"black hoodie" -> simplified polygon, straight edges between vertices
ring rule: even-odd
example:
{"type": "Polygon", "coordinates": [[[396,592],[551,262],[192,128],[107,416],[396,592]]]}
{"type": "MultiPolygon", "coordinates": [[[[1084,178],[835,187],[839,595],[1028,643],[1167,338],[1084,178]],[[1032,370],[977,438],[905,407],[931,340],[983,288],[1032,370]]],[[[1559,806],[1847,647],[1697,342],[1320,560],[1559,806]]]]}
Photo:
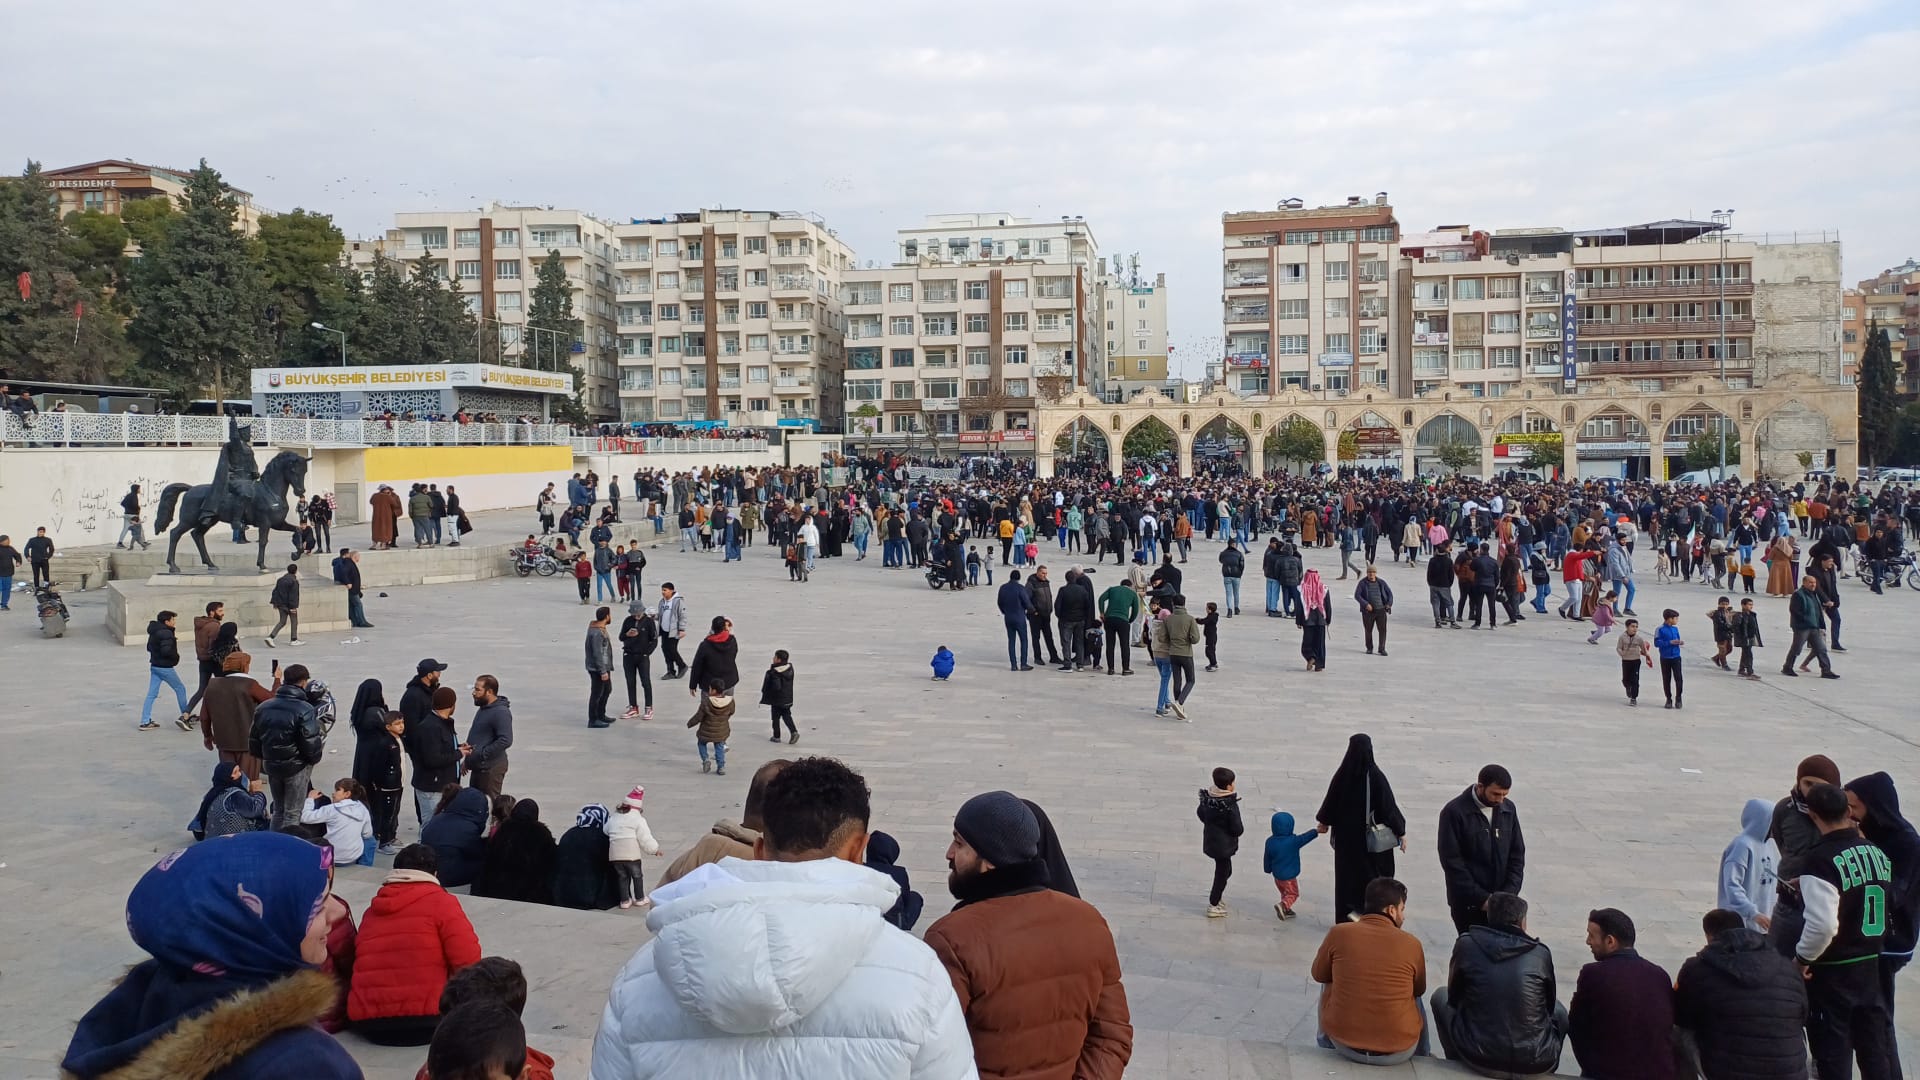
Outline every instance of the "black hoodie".
{"type": "Polygon", "coordinates": [[[1920,833],[1901,815],[1897,792],[1887,772],[1877,772],[1857,778],[1846,785],[1846,789],[1857,797],[1868,813],[1860,828],[1863,837],[1881,849],[1891,859],[1893,870],[1892,895],[1888,897],[1887,927],[1879,945],[1883,954],[1911,955],[1916,946],[1916,923],[1920,921],[1920,833]]]}
{"type": "Polygon", "coordinates": [[[1675,1023],[1695,1035],[1705,1075],[1720,1080],[1804,1080],[1808,1075],[1804,1027],[1808,1010],[1806,984],[1794,964],[1771,947],[1760,933],[1743,927],[1724,931],[1708,946],[1683,964],[1676,980],[1675,1023]]]}

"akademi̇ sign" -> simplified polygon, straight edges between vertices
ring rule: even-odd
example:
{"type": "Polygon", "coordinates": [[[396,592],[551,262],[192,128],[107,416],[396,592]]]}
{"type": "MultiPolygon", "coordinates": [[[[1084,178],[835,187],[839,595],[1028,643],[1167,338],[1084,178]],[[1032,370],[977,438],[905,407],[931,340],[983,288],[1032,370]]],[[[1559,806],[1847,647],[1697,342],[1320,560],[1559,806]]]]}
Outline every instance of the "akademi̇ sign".
{"type": "Polygon", "coordinates": [[[1564,272],[1562,299],[1562,323],[1561,327],[1562,347],[1562,372],[1564,389],[1573,390],[1577,383],[1577,319],[1576,272],[1571,268],[1564,272]]]}

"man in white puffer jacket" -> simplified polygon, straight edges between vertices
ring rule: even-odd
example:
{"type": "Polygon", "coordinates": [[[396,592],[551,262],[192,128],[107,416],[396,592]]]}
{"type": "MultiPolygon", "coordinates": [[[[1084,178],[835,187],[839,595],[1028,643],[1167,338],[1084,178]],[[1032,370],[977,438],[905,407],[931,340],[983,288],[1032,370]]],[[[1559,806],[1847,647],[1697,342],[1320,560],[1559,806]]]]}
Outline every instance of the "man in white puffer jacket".
{"type": "Polygon", "coordinates": [[[883,920],[900,892],[890,877],[862,866],[870,815],[870,796],[863,779],[834,759],[815,757],[790,764],[769,783],[753,862],[729,857],[654,890],[648,926],[655,936],[618,973],[596,1036],[590,1076],[595,1080],[647,1080],[654,1077],[841,1078],[845,1080],[963,1080],[978,1077],[964,1017],[945,968],[927,945],[883,920]]]}

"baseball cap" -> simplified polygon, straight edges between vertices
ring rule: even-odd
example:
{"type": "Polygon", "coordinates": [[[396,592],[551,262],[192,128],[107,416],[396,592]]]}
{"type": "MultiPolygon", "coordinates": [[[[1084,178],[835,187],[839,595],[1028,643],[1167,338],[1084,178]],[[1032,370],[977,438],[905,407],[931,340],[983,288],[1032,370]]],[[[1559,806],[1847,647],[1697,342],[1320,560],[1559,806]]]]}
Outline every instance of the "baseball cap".
{"type": "Polygon", "coordinates": [[[421,659],[417,665],[417,674],[423,674],[446,670],[449,666],[432,658],[421,659]]]}

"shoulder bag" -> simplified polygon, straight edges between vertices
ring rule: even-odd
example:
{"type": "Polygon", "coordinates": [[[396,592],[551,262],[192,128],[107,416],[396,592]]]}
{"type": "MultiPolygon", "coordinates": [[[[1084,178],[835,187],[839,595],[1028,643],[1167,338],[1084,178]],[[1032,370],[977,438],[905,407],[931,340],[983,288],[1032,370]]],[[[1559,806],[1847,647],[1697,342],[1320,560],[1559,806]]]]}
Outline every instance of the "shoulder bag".
{"type": "Polygon", "coordinates": [[[1390,828],[1383,824],[1376,823],[1371,808],[1371,771],[1365,776],[1366,790],[1366,815],[1365,848],[1368,853],[1377,853],[1388,852],[1398,846],[1399,841],[1390,828]]]}

